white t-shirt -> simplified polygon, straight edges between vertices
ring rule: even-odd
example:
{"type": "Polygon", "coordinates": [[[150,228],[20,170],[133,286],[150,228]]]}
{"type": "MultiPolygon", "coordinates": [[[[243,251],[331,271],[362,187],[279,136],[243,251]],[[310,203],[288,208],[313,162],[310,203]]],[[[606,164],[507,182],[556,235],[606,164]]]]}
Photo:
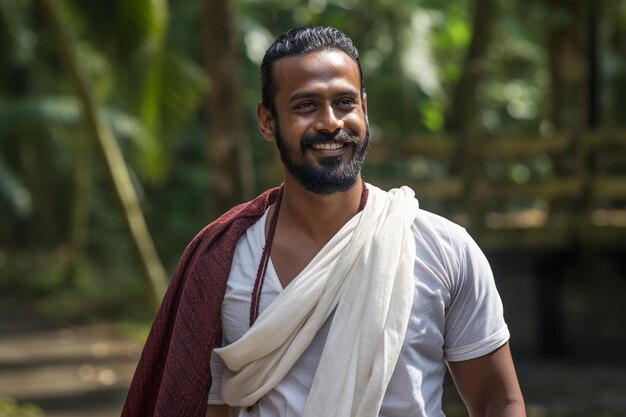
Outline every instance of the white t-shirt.
{"type": "MultiPolygon", "coordinates": [[[[379,417],[403,417],[407,416],[434,417],[444,416],[442,409],[443,381],[446,370],[446,361],[463,361],[486,355],[506,343],[509,338],[509,332],[503,317],[502,303],[497,292],[490,267],[483,253],[463,228],[439,216],[419,209],[412,227],[416,242],[415,271],[415,293],[411,315],[400,356],[384,397],[379,417]]],[[[248,329],[251,294],[265,241],[266,212],[238,241],[222,306],[222,321],[224,346],[238,340],[248,329]]],[[[243,408],[235,415],[258,417],[301,417],[332,319],[332,315],[291,370],[277,386],[260,399],[250,412],[243,408]]],[[[270,258],[260,299],[260,311],[264,310],[283,290],[270,258]]],[[[208,404],[223,404],[221,396],[221,378],[224,365],[217,354],[212,354],[211,369],[213,381],[208,400],[208,404]]]]}

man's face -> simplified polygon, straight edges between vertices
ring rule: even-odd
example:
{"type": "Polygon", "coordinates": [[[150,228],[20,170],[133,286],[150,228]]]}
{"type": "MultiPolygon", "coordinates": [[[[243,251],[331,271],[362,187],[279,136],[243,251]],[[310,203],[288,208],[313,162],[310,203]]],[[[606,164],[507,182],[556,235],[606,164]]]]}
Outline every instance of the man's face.
{"type": "Polygon", "coordinates": [[[274,98],[275,112],[273,133],[286,171],[285,176],[292,176],[308,190],[320,194],[327,194],[347,190],[355,184],[360,174],[369,140],[369,129],[363,99],[360,92],[361,81],[357,64],[343,52],[332,50],[282,58],[274,63],[274,78],[276,93],[274,98]]]}

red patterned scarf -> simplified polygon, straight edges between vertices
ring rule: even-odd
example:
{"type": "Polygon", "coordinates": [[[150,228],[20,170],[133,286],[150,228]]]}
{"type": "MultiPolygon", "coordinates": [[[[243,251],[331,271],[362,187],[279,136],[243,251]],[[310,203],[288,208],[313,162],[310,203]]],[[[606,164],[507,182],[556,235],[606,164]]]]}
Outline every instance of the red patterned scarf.
{"type": "Polygon", "coordinates": [[[171,282],[153,324],[130,387],[121,417],[206,417],[208,392],[211,385],[210,358],[213,347],[221,345],[221,306],[226,288],[226,284],[237,242],[241,235],[259,219],[276,198],[278,187],[267,191],[252,201],[235,207],[206,227],[192,240],[181,257],[171,282]]]}

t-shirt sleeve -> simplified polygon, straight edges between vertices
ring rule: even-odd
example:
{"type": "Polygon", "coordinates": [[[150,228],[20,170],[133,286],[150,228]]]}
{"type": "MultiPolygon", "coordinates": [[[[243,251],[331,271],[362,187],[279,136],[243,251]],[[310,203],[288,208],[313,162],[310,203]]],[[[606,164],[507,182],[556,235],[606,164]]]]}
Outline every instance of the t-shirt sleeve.
{"type": "Polygon", "coordinates": [[[503,306],[495,284],[493,274],[489,264],[484,254],[467,232],[463,231],[461,235],[461,253],[459,257],[459,266],[455,277],[449,306],[445,316],[444,344],[445,360],[452,362],[468,360],[483,356],[495,350],[505,344],[509,339],[510,335],[503,316],[503,306]]]}
{"type": "Polygon", "coordinates": [[[211,354],[210,365],[212,379],[212,383],[209,391],[208,400],[208,405],[220,405],[224,404],[221,391],[222,383],[222,377],[225,365],[223,361],[220,356],[213,351],[211,354]]]}

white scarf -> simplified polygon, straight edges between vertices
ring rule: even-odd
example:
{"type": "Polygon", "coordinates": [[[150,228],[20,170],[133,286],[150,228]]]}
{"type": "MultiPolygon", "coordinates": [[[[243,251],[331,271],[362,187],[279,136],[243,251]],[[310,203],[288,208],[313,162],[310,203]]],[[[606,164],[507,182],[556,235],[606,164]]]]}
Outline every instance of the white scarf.
{"type": "Polygon", "coordinates": [[[346,223],[305,268],[260,315],[251,328],[237,341],[216,351],[226,364],[222,390],[224,402],[233,406],[251,406],[280,382],[305,350],[330,315],[335,312],[324,348],[304,410],[304,417],[332,416],[337,417],[362,417],[377,416],[387,387],[399,355],[409,319],[414,293],[413,267],[415,254],[415,244],[411,229],[418,204],[413,191],[406,187],[385,192],[368,184],[369,194],[365,209],[346,223]]]}

